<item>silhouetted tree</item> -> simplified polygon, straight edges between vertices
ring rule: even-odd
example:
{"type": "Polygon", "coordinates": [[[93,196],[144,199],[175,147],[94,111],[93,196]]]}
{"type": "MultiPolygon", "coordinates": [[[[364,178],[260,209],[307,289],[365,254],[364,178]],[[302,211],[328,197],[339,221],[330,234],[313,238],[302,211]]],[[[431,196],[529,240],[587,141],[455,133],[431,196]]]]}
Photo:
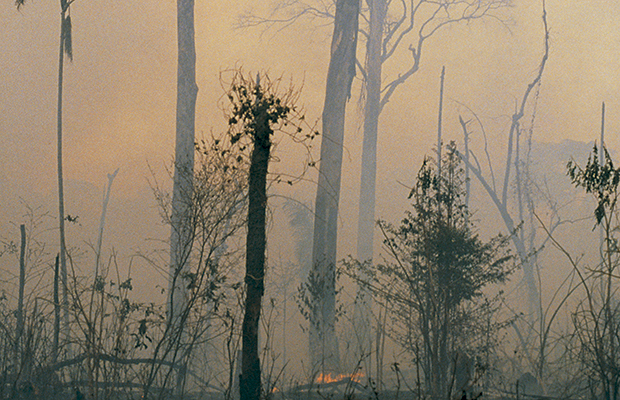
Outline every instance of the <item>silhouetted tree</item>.
{"type": "MultiPolygon", "coordinates": [[[[63,330],[65,338],[68,342],[69,330],[69,316],[67,265],[66,261],[67,255],[65,233],[64,188],[63,173],[63,142],[62,138],[63,132],[63,93],[64,61],[66,55],[71,62],[73,59],[72,36],[72,25],[70,13],[70,7],[75,0],[60,0],[61,22],[59,44],[58,77],[57,92],[57,170],[58,192],[59,228],[60,276],[62,287],[63,330]]],[[[16,8],[19,9],[26,3],[26,0],[15,0],[16,8]]]]}
{"type": "Polygon", "coordinates": [[[497,307],[497,299],[488,299],[483,294],[483,289],[490,285],[505,282],[512,270],[511,265],[512,257],[506,249],[509,238],[500,235],[485,242],[477,235],[465,203],[464,174],[454,146],[450,144],[443,158],[440,176],[432,159],[427,157],[424,161],[411,194],[413,201],[412,210],[407,212],[400,225],[396,227],[383,221],[379,222],[387,254],[386,263],[377,265],[375,270],[367,263],[355,262],[348,265],[350,274],[364,287],[373,293],[378,301],[388,305],[401,329],[396,337],[412,354],[423,374],[425,388],[431,399],[446,399],[466,388],[469,377],[456,382],[463,387],[455,387],[455,366],[467,357],[474,358],[481,349],[489,345],[483,339],[503,325],[490,320],[497,307]]]}
{"type": "Polygon", "coordinates": [[[228,96],[231,102],[229,122],[232,144],[239,143],[242,148],[251,147],[248,194],[248,224],[246,248],[246,271],[245,276],[246,292],[242,330],[242,361],[240,383],[240,400],[258,400],[261,396],[261,371],[258,344],[259,323],[264,289],[266,238],[267,176],[272,147],[272,136],[279,126],[288,124],[291,115],[295,110],[292,100],[292,90],[280,97],[275,93],[276,88],[265,76],[261,84],[259,74],[254,82],[238,73],[234,79],[228,96]]]}
{"type": "Polygon", "coordinates": [[[618,299],[618,270],[620,266],[620,256],[618,250],[618,201],[620,197],[620,168],[616,168],[606,148],[602,145],[600,150],[595,146],[583,169],[571,160],[568,164],[568,175],[576,187],[581,187],[595,199],[597,205],[594,210],[595,226],[600,226],[603,237],[601,245],[602,261],[587,274],[581,273],[574,262],[573,265],[578,273],[586,293],[586,299],[579,303],[573,315],[576,336],[580,345],[579,357],[588,377],[589,388],[593,397],[608,400],[617,400],[620,396],[620,303],[618,299]],[[599,152],[603,153],[601,158],[599,152]]]}

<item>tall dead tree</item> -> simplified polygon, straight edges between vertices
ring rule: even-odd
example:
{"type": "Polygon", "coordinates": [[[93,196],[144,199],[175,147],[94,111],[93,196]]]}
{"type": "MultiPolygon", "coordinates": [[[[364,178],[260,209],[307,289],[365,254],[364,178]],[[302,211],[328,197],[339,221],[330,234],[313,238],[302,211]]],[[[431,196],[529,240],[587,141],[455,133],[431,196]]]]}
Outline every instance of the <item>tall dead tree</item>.
{"type": "Polygon", "coordinates": [[[359,10],[359,0],[337,0],[334,28],[332,40],[324,106],[322,118],[322,134],[319,176],[315,205],[311,280],[320,286],[313,291],[314,295],[312,311],[310,317],[310,353],[313,372],[330,370],[334,371],[339,368],[339,355],[338,344],[335,332],[336,307],[335,294],[335,272],[337,245],[338,215],[338,207],[340,192],[346,103],[350,97],[352,81],[355,74],[355,68],[359,10]]]}
{"type": "Polygon", "coordinates": [[[183,283],[189,267],[188,262],[193,242],[191,236],[192,231],[188,225],[191,217],[191,208],[193,185],[193,178],[195,131],[195,111],[198,88],[196,82],[196,59],[194,29],[194,0],[177,0],[177,43],[178,49],[177,82],[176,128],[175,156],[171,222],[168,310],[169,323],[174,324],[185,304],[187,284],[183,283]]]}
{"type": "MultiPolygon", "coordinates": [[[[69,338],[69,314],[67,262],[65,232],[64,186],[63,173],[63,93],[64,65],[65,55],[71,62],[73,59],[72,36],[72,25],[70,13],[70,7],[75,0],[60,0],[60,9],[61,19],[59,45],[58,73],[57,90],[57,181],[58,189],[59,233],[60,277],[62,288],[62,316],[63,326],[62,330],[67,342],[69,338]]],[[[16,0],[15,4],[18,10],[26,3],[26,0],[16,0]]]]}
{"type": "Polygon", "coordinates": [[[364,131],[362,153],[358,229],[357,258],[361,261],[371,260],[373,255],[372,236],[374,225],[375,205],[376,177],[377,140],[381,98],[382,58],[383,33],[388,4],[386,0],[368,0],[369,12],[369,17],[365,69],[365,83],[366,98],[364,114],[364,131]]]}
{"type": "MultiPolygon", "coordinates": [[[[168,291],[168,320],[173,338],[182,339],[183,324],[181,315],[188,301],[189,260],[193,243],[191,223],[193,188],[195,136],[195,111],[198,88],[196,82],[196,63],[194,19],[194,0],[177,0],[177,90],[175,156],[171,216],[170,257],[168,291]]],[[[185,368],[180,368],[177,375],[177,393],[182,392],[185,368]]],[[[186,354],[182,353],[181,363],[185,363],[186,354]]]]}
{"type": "MultiPolygon", "coordinates": [[[[480,19],[492,15],[494,10],[510,5],[510,0],[449,0],[440,2],[425,0],[394,2],[390,0],[366,0],[368,10],[364,13],[367,26],[360,28],[360,33],[366,41],[366,52],[364,65],[358,61],[358,66],[364,79],[364,131],[361,166],[357,252],[358,260],[372,263],[375,221],[377,160],[377,146],[379,134],[379,121],[381,113],[397,89],[419,70],[424,49],[428,41],[440,30],[449,25],[480,19]],[[394,55],[405,50],[411,53],[410,65],[398,66],[399,74],[390,78],[383,73],[383,67],[394,55]]],[[[371,336],[370,331],[372,325],[366,321],[368,317],[363,317],[369,310],[357,312],[362,318],[357,334],[363,340],[360,344],[362,353],[369,353],[370,347],[367,338],[371,336]]],[[[358,296],[362,309],[369,307],[364,305],[365,291],[360,286],[358,296]]]]}
{"type": "Polygon", "coordinates": [[[232,143],[242,142],[241,148],[251,148],[248,193],[248,225],[246,247],[246,259],[244,317],[242,327],[242,355],[240,385],[240,400],[259,400],[261,396],[261,371],[258,345],[259,325],[264,287],[266,238],[267,176],[272,147],[272,137],[275,127],[281,123],[287,123],[290,112],[294,110],[294,106],[289,104],[291,91],[283,98],[276,96],[275,91],[268,80],[261,85],[260,74],[255,81],[244,78],[239,72],[234,80],[228,96],[232,104],[232,109],[229,122],[232,143]]]}
{"type": "Polygon", "coordinates": [[[65,235],[64,186],[63,173],[63,142],[62,137],[63,133],[62,124],[63,120],[62,116],[63,96],[64,60],[66,54],[71,61],[73,59],[72,46],[72,27],[71,18],[68,14],[69,8],[71,3],[66,0],[61,0],[61,29],[59,51],[57,110],[57,165],[58,187],[59,214],[60,264],[60,274],[63,292],[62,297],[63,321],[63,329],[65,340],[69,341],[69,313],[68,286],[67,263],[66,264],[67,253],[65,235]]]}
{"type": "MultiPolygon", "coordinates": [[[[264,26],[268,28],[278,24],[291,25],[303,16],[335,19],[334,40],[337,27],[343,20],[343,4],[347,3],[359,11],[365,24],[359,24],[355,21],[362,39],[366,41],[365,60],[354,60],[363,79],[364,117],[364,133],[361,168],[357,253],[358,261],[372,261],[375,218],[377,158],[377,144],[380,114],[398,88],[419,70],[422,54],[428,40],[445,27],[461,22],[466,23],[487,17],[500,19],[493,11],[511,5],[511,0],[443,0],[439,2],[431,0],[394,1],[390,0],[365,0],[358,2],[282,1],[269,17],[243,15],[240,22],[241,26],[264,26]],[[409,52],[412,58],[409,64],[403,66],[400,57],[397,76],[388,77],[383,72],[383,67],[392,57],[401,52],[409,52]],[[367,7],[357,8],[365,3],[367,7]],[[335,13],[333,7],[334,2],[336,6],[335,13]]],[[[336,223],[340,186],[341,155],[338,161],[322,167],[318,191],[321,191],[321,199],[317,191],[313,263],[324,260],[329,265],[331,258],[325,254],[335,254],[336,238],[336,223]],[[335,203],[335,207],[327,216],[326,209],[325,202],[335,203]],[[328,217],[334,219],[333,223],[326,222],[328,217]],[[335,167],[339,172],[332,172],[335,167]]],[[[337,147],[342,145],[342,139],[326,129],[325,110],[323,120],[324,132],[322,152],[325,146],[337,147]]],[[[344,48],[349,44],[332,41],[332,56],[334,52],[334,45],[344,48]]],[[[311,344],[311,354],[321,357],[325,355],[316,352],[317,346],[311,344]]],[[[347,70],[349,61],[341,61],[338,68],[347,70]]],[[[316,276],[311,276],[311,281],[315,282],[323,279],[318,272],[316,276]]],[[[328,91],[336,93],[339,89],[328,85],[328,91]]],[[[339,109],[333,108],[329,113],[337,114],[339,109]]],[[[363,323],[365,330],[371,325],[363,323]]],[[[355,55],[355,47],[350,51],[355,55]]],[[[323,152],[320,160],[325,160],[323,152]]],[[[311,332],[311,337],[319,337],[311,332]]],[[[361,337],[368,337],[368,332],[361,337]]],[[[329,354],[335,353],[330,349],[329,354]]]]}
{"type": "MultiPolygon", "coordinates": [[[[544,31],[544,51],[536,75],[528,85],[517,108],[513,113],[507,139],[506,161],[502,187],[497,187],[492,169],[488,150],[486,154],[492,176],[489,180],[483,176],[482,168],[476,157],[470,158],[471,153],[466,156],[462,154],[460,155],[469,170],[480,182],[497,209],[508,231],[512,233],[511,238],[514,245],[523,270],[523,280],[525,285],[530,314],[532,318],[540,317],[541,312],[539,290],[537,284],[535,255],[537,250],[534,245],[532,236],[527,238],[522,228],[517,233],[517,229],[524,221],[524,207],[533,207],[530,193],[524,188],[528,173],[522,169],[529,166],[528,160],[524,162],[520,154],[520,138],[523,129],[522,122],[526,112],[526,107],[530,104],[532,93],[537,98],[537,93],[549,55],[549,33],[546,10],[543,0],[542,20],[544,31]],[[516,192],[516,212],[511,209],[509,191],[513,170],[515,174],[516,192]]],[[[466,123],[462,121],[461,125],[465,135],[469,136],[466,123]]],[[[531,208],[530,216],[534,214],[531,208]]],[[[531,144],[531,137],[527,140],[531,144]]],[[[557,222],[552,229],[558,226],[557,222]]]]}
{"type": "Polygon", "coordinates": [[[366,0],[368,7],[366,20],[368,25],[359,30],[367,42],[365,63],[358,62],[358,66],[364,79],[364,96],[365,100],[364,115],[364,134],[361,169],[360,207],[358,229],[358,260],[363,261],[371,260],[373,253],[373,233],[375,213],[377,150],[377,144],[380,115],[396,90],[419,70],[423,51],[428,40],[438,31],[447,26],[492,16],[493,11],[509,5],[510,0],[451,0],[439,2],[424,0],[394,3],[390,0],[366,0]],[[393,56],[407,45],[412,58],[410,65],[391,79],[383,74],[383,67],[393,56]]]}

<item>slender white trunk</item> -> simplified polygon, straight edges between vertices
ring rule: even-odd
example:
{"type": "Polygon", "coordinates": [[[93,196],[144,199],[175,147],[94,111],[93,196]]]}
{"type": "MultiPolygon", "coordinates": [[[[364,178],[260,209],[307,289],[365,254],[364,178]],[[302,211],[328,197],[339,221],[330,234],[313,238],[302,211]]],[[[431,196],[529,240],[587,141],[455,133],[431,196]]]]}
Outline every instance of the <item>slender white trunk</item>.
{"type": "Polygon", "coordinates": [[[193,187],[194,148],[195,136],[195,108],[198,89],[196,83],[195,65],[196,61],[194,33],[194,0],[177,0],[178,50],[176,128],[175,158],[171,222],[169,285],[169,299],[168,316],[171,323],[180,316],[186,302],[186,285],[184,281],[184,275],[189,269],[188,263],[192,245],[191,214],[191,206],[193,187]]]}
{"type": "Polygon", "coordinates": [[[177,370],[175,395],[181,395],[184,389],[187,353],[182,347],[186,335],[183,331],[184,325],[184,315],[187,315],[188,294],[186,277],[190,269],[190,258],[193,242],[193,231],[192,212],[194,155],[195,145],[195,111],[198,88],[196,82],[196,60],[194,26],[194,0],[177,0],[177,39],[178,51],[175,155],[171,217],[170,255],[168,297],[168,316],[171,353],[175,359],[177,354],[181,354],[181,367],[177,370]]]}
{"type": "Polygon", "coordinates": [[[57,168],[58,190],[59,230],[60,278],[62,289],[62,301],[61,305],[62,311],[62,333],[66,342],[69,343],[69,337],[70,333],[69,324],[68,278],[67,270],[65,228],[64,193],[63,168],[63,149],[62,144],[63,128],[62,124],[63,100],[63,79],[64,75],[65,35],[70,33],[65,32],[66,27],[65,22],[67,8],[63,7],[63,3],[61,0],[61,22],[58,70],[57,115],[57,168]]]}
{"type": "Polygon", "coordinates": [[[336,13],[322,122],[321,161],[319,165],[319,177],[315,205],[314,235],[311,273],[320,285],[320,291],[312,300],[314,305],[310,318],[310,346],[311,366],[313,373],[338,370],[340,365],[338,343],[335,331],[335,312],[336,308],[335,289],[335,271],[337,244],[338,210],[340,191],[346,103],[350,97],[352,80],[355,74],[355,57],[357,40],[359,9],[359,0],[337,0],[336,13]]]}
{"type": "MultiPolygon", "coordinates": [[[[369,0],[370,13],[369,28],[365,65],[366,73],[365,89],[366,93],[366,101],[364,113],[364,132],[362,153],[357,244],[357,257],[360,262],[372,263],[373,253],[376,199],[377,149],[379,118],[381,110],[382,47],[384,26],[387,9],[387,0],[369,0]]],[[[371,357],[367,357],[372,349],[372,321],[371,316],[372,304],[371,297],[367,290],[359,287],[354,318],[354,324],[358,338],[356,358],[368,360],[365,366],[368,374],[372,374],[371,357]]]]}

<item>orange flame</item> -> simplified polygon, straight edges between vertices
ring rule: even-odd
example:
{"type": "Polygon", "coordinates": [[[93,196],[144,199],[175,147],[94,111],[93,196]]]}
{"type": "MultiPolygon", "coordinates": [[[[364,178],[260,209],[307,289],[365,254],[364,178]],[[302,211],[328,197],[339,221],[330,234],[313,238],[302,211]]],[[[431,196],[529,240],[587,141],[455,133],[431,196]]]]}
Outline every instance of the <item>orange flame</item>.
{"type": "Polygon", "coordinates": [[[324,374],[319,374],[315,380],[315,383],[319,384],[323,384],[339,382],[347,380],[353,381],[361,384],[361,380],[365,375],[363,372],[359,371],[353,374],[334,374],[330,373],[324,374]]]}

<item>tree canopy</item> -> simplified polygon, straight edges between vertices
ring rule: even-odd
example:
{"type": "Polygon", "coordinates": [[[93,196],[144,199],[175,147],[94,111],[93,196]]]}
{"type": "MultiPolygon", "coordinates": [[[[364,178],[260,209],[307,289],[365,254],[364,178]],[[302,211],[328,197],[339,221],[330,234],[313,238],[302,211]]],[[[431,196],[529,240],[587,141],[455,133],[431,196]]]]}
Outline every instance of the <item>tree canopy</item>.
{"type": "Polygon", "coordinates": [[[465,201],[464,175],[455,146],[450,144],[440,164],[431,158],[425,158],[409,197],[413,200],[412,209],[408,211],[398,227],[383,221],[377,222],[384,237],[384,245],[387,252],[384,262],[377,265],[376,270],[368,269],[369,264],[353,263],[352,275],[366,285],[393,314],[397,326],[391,334],[412,353],[424,373],[426,389],[431,398],[445,398],[456,391],[464,390],[472,377],[463,381],[461,387],[455,387],[454,375],[458,357],[476,358],[482,348],[488,348],[489,342],[481,345],[480,339],[489,335],[480,333],[500,329],[502,323],[488,323],[497,307],[497,299],[487,298],[483,290],[491,284],[504,283],[512,271],[513,257],[507,248],[509,237],[499,235],[486,241],[479,237],[465,201]]]}

